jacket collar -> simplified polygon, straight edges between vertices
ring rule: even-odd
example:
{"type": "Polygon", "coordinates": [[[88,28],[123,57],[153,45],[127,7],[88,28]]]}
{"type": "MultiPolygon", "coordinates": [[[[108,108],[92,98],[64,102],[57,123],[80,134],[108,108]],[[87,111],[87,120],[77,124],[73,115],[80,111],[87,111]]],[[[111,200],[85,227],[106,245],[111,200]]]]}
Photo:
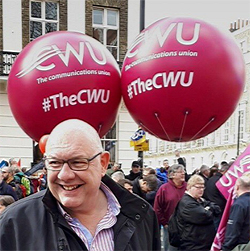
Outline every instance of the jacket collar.
{"type": "MultiPolygon", "coordinates": [[[[123,214],[127,217],[138,222],[142,221],[145,217],[146,217],[149,206],[149,204],[145,201],[134,194],[130,193],[129,191],[119,185],[109,177],[106,175],[102,178],[102,182],[107,186],[108,186],[117,199],[121,206],[120,210],[121,210],[122,215],[123,214]]],[[[49,211],[52,215],[55,222],[58,221],[58,218],[60,214],[58,210],[57,204],[56,200],[48,188],[43,198],[43,202],[45,206],[49,211]]]]}

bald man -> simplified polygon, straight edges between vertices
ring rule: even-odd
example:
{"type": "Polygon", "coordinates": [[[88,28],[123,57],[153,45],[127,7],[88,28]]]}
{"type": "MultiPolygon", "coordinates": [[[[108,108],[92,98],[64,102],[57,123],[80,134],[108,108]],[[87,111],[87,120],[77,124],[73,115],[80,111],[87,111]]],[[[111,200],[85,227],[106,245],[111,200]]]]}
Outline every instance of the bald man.
{"type": "MultiPolygon", "coordinates": [[[[234,249],[237,245],[242,244],[247,244],[250,239],[250,173],[246,173],[237,179],[235,184],[234,191],[236,195],[236,199],[233,204],[230,210],[230,213],[226,228],[225,238],[222,247],[222,251],[229,251],[234,249]]],[[[248,248],[244,250],[249,250],[248,248]]]]}
{"type": "Polygon", "coordinates": [[[118,185],[112,179],[105,175],[109,161],[109,153],[103,151],[101,141],[95,129],[83,121],[72,119],[63,122],[54,128],[50,135],[46,145],[46,151],[44,160],[47,173],[48,188],[25,199],[20,200],[18,204],[9,207],[0,218],[0,250],[28,250],[32,251],[63,250],[100,250],[104,251],[121,250],[160,250],[160,240],[157,220],[154,212],[149,204],[118,185]]]}

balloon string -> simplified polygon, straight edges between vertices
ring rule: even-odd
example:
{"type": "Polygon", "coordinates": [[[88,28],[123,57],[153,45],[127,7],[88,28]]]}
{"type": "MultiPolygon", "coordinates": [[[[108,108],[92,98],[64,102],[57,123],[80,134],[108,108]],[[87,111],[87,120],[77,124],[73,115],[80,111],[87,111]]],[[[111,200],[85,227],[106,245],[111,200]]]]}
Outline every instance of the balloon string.
{"type": "Polygon", "coordinates": [[[214,118],[215,117],[211,118],[209,122],[204,126],[203,125],[203,129],[202,127],[201,130],[196,133],[190,140],[191,141],[202,131],[212,122],[216,119],[214,118]]]}
{"type": "Polygon", "coordinates": [[[98,134],[100,135],[101,129],[102,128],[102,124],[99,124],[98,134]]]}
{"type": "Polygon", "coordinates": [[[190,113],[187,111],[186,110],[185,115],[182,127],[179,139],[179,143],[180,142],[183,134],[184,128],[186,123],[187,115],[190,113]]]}
{"type": "Polygon", "coordinates": [[[157,113],[155,113],[155,117],[156,117],[159,123],[162,128],[162,129],[167,137],[169,141],[171,141],[169,136],[165,130],[165,129],[162,124],[159,118],[157,113]]]}
{"type": "Polygon", "coordinates": [[[156,135],[144,125],[142,125],[144,124],[140,122],[139,125],[146,129],[146,131],[147,131],[151,134],[158,138],[158,136],[156,135]]]}

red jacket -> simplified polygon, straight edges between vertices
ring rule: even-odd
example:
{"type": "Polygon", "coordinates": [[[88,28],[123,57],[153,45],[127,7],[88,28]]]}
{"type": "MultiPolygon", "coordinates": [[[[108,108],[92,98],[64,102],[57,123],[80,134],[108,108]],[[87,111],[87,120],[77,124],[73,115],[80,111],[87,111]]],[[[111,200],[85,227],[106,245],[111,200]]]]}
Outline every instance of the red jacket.
{"type": "Polygon", "coordinates": [[[169,179],[168,183],[163,184],[159,189],[157,192],[155,199],[154,205],[154,209],[156,213],[158,220],[159,224],[163,225],[164,226],[169,223],[168,222],[170,217],[174,211],[175,208],[177,204],[180,200],[184,194],[186,190],[186,183],[185,181],[181,187],[177,187],[171,179],[169,179]]]}

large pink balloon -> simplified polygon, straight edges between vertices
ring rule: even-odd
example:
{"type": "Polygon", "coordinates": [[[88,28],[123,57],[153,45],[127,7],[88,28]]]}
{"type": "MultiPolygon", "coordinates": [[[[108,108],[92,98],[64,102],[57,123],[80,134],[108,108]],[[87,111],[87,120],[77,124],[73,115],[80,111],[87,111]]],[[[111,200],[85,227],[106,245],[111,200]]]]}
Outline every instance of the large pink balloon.
{"type": "Polygon", "coordinates": [[[22,129],[32,138],[38,142],[43,135],[49,134],[54,127],[63,120],[74,118],[82,119],[92,125],[98,132],[101,137],[107,133],[115,122],[118,111],[121,98],[120,73],[118,65],[114,58],[111,54],[103,45],[93,38],[78,32],[59,31],[53,32],[38,38],[26,46],[18,56],[11,70],[8,81],[8,96],[11,109],[16,120],[22,129]]]}
{"type": "Polygon", "coordinates": [[[245,74],[245,64],[240,50],[233,39],[213,26],[201,20],[189,18],[165,18],[154,23],[139,34],[127,52],[122,69],[122,94],[127,108],[134,119],[144,130],[164,140],[182,142],[194,140],[205,136],[220,127],[234,111],[244,88],[245,74]]]}

